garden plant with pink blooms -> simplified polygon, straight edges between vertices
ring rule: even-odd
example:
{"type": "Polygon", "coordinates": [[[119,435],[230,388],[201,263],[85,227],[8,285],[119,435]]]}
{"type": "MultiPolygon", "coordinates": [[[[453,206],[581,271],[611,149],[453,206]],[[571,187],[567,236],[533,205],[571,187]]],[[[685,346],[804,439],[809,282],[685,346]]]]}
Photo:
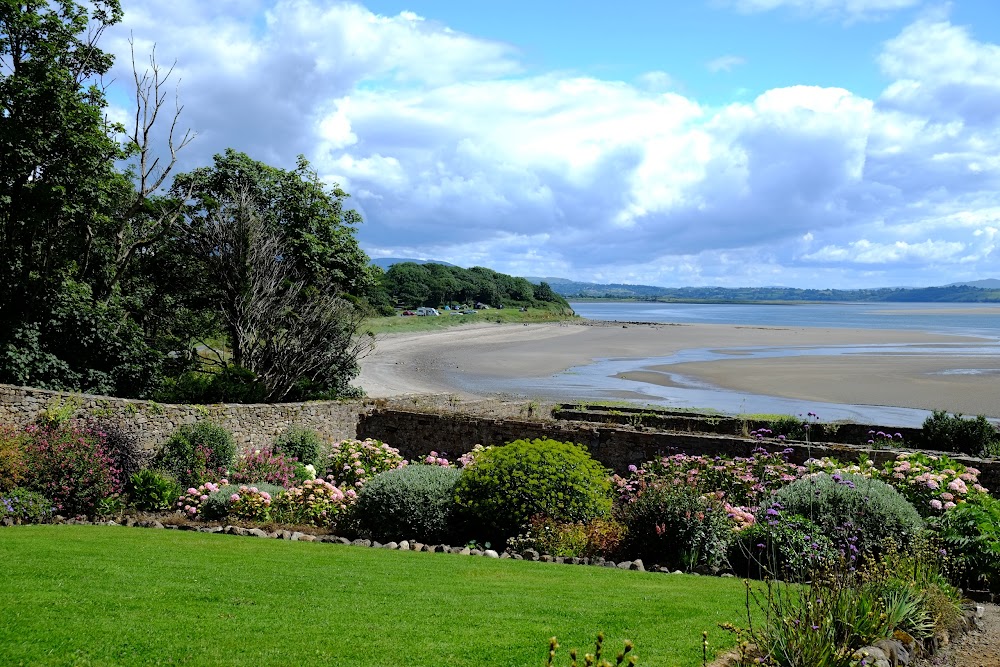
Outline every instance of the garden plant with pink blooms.
{"type": "Polygon", "coordinates": [[[326,479],[342,489],[360,490],[366,482],[379,473],[404,466],[408,463],[400,454],[399,450],[377,440],[371,439],[362,440],[352,439],[345,439],[333,445],[326,461],[326,479]]]}

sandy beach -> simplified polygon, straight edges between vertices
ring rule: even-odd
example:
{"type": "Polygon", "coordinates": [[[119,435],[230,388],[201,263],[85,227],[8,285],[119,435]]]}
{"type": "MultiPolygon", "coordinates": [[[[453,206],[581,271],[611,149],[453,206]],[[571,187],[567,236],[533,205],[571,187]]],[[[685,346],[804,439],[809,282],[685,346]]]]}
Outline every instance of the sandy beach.
{"type": "Polygon", "coordinates": [[[436,332],[384,336],[373,353],[361,361],[362,372],[356,383],[372,397],[444,392],[469,397],[489,397],[498,381],[508,387],[519,378],[532,383],[531,398],[545,398],[542,380],[573,367],[585,366],[598,359],[643,359],[669,356],[687,350],[707,350],[722,356],[720,360],[677,363],[664,367],[653,364],[619,375],[624,378],[648,384],[684,386],[688,380],[742,392],[822,402],[937,409],[1000,417],[1000,401],[995,390],[1000,372],[1000,355],[962,355],[963,346],[996,345],[981,338],[929,334],[913,331],[688,324],[625,325],[589,322],[581,324],[498,325],[478,324],[436,332]],[[747,358],[746,347],[809,348],[814,356],[763,359],[747,358]],[[905,346],[891,354],[824,354],[822,347],[866,345],[905,346]],[[905,353],[906,345],[914,348],[914,354],[905,353]]]}

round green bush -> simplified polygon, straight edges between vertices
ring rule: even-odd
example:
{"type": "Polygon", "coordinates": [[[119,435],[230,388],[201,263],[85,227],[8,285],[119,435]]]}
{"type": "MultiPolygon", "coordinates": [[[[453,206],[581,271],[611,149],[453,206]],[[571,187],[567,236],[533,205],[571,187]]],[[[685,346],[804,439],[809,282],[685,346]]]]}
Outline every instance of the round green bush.
{"type": "Polygon", "coordinates": [[[318,433],[314,430],[294,425],[285,430],[274,442],[274,452],[281,453],[287,456],[296,458],[298,462],[304,465],[312,465],[319,467],[318,460],[323,443],[318,433]]]}
{"type": "Polygon", "coordinates": [[[182,425],[174,431],[154,461],[154,466],[162,469],[176,477],[183,486],[196,486],[202,482],[220,480],[232,464],[236,453],[236,445],[231,433],[223,427],[210,421],[200,421],[192,425],[182,425]]]}
{"type": "Polygon", "coordinates": [[[721,502],[685,485],[675,485],[663,479],[647,487],[632,502],[625,505],[619,511],[621,521],[627,527],[621,550],[631,558],[641,558],[646,564],[658,564],[674,570],[715,572],[724,564],[733,533],[727,512],[721,502]]]}
{"type": "Polygon", "coordinates": [[[773,521],[783,515],[797,514],[819,525],[825,535],[830,537],[848,559],[863,554],[878,554],[883,541],[890,540],[903,548],[923,527],[924,523],[917,511],[901,494],[884,482],[858,475],[821,473],[795,481],[774,494],[772,507],[767,509],[758,520],[773,521]]]}
{"type": "Polygon", "coordinates": [[[455,534],[456,509],[455,488],[461,476],[461,471],[446,467],[417,464],[380,473],[367,483],[359,493],[355,510],[361,532],[381,541],[408,539],[428,543],[442,542],[455,534]]]}
{"type": "Polygon", "coordinates": [[[585,521],[607,514],[611,506],[611,484],[607,470],[592,458],[584,448],[575,444],[536,439],[531,441],[518,440],[501,447],[495,447],[482,451],[471,465],[464,469],[456,489],[456,500],[474,522],[476,530],[481,530],[483,536],[500,543],[514,535],[534,516],[541,515],[563,522],[585,521]]]}

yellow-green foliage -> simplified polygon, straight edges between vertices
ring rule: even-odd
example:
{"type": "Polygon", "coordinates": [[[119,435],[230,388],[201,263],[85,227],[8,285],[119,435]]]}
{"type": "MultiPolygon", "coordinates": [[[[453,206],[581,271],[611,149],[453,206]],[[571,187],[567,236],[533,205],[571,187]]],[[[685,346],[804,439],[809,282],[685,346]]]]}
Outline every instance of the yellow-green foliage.
{"type": "Polygon", "coordinates": [[[586,521],[607,514],[611,509],[610,482],[607,470],[592,458],[582,446],[550,440],[516,440],[504,446],[484,450],[464,472],[456,488],[456,500],[481,524],[489,537],[504,539],[513,535],[534,516],[540,515],[564,522],[586,521]]]}

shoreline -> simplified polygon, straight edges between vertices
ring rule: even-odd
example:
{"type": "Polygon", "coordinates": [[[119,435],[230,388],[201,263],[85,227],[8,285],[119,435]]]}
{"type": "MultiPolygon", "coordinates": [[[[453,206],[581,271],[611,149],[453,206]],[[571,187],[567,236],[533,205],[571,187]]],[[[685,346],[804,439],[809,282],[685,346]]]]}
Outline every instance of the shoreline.
{"type": "Polygon", "coordinates": [[[608,398],[642,396],[626,386],[615,387],[616,375],[650,388],[700,385],[702,389],[851,405],[891,406],[1000,416],[1000,401],[993,398],[996,375],[1000,375],[1000,354],[962,355],[963,350],[997,346],[995,339],[905,330],[848,329],[742,325],[614,322],[592,321],[519,325],[481,323],[442,331],[386,335],[378,342],[375,352],[361,360],[362,371],[356,383],[372,398],[424,393],[450,393],[460,397],[485,398],[517,392],[522,380],[525,388],[520,394],[530,398],[567,398],[563,372],[591,368],[600,360],[651,360],[623,373],[614,373],[595,379],[608,398]],[[912,354],[841,354],[843,346],[891,346],[918,351],[912,354]],[[813,350],[811,356],[752,358],[746,348],[813,350]],[[663,366],[654,361],[697,351],[714,351],[721,359],[684,361],[663,366]],[[821,354],[828,347],[834,354],[821,354]]]}

